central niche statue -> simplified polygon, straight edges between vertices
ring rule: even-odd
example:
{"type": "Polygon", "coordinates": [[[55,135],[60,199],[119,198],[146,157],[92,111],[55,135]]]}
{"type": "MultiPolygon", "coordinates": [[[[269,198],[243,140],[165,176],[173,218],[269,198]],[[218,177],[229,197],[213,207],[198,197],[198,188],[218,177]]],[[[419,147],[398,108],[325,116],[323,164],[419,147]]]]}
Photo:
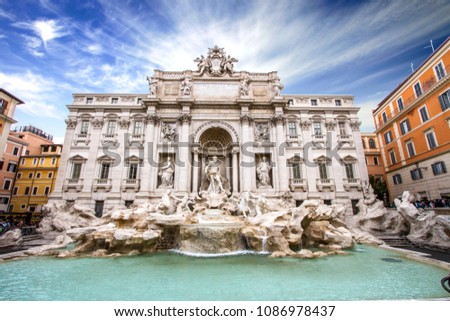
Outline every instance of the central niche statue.
{"type": "Polygon", "coordinates": [[[217,158],[217,156],[213,156],[212,160],[209,162],[205,168],[205,173],[207,178],[209,182],[209,186],[207,190],[208,193],[220,193],[225,192],[222,182],[222,178],[220,174],[220,167],[221,163],[217,158]]]}

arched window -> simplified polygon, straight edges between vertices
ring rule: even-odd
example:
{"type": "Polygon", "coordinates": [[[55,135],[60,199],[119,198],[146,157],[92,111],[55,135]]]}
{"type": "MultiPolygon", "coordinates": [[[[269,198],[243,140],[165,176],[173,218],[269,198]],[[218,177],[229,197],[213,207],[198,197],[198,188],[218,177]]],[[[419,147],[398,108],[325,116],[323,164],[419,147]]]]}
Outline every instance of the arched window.
{"type": "Polygon", "coordinates": [[[370,139],[369,140],[369,148],[376,148],[375,142],[372,138],[370,139]]]}

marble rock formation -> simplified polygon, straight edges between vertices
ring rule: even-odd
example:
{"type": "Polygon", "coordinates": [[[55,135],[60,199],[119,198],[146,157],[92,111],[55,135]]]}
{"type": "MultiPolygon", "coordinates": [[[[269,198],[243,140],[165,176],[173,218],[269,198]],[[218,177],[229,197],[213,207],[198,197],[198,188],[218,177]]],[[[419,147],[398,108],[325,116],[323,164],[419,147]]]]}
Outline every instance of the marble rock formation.
{"type": "Polygon", "coordinates": [[[159,250],[174,249],[194,253],[228,253],[245,250],[267,253],[274,257],[289,256],[304,258],[313,258],[333,254],[343,254],[342,249],[351,248],[356,242],[374,244],[379,244],[367,234],[352,232],[341,219],[345,209],[341,206],[330,206],[322,204],[318,201],[305,201],[300,207],[295,207],[288,192],[278,199],[266,199],[264,194],[256,195],[246,193],[232,195],[212,209],[207,197],[189,196],[175,196],[169,189],[156,204],[148,203],[132,206],[131,208],[117,207],[106,211],[101,219],[96,217],[92,210],[58,202],[47,205],[48,212],[38,231],[52,237],[48,244],[25,252],[26,255],[56,255],[60,257],[87,256],[110,256],[149,253],[159,250]],[[72,250],[60,250],[72,242],[76,244],[72,250]]]}
{"type": "Polygon", "coordinates": [[[1,236],[0,237],[0,250],[1,248],[12,247],[16,247],[21,245],[23,241],[22,236],[21,230],[19,229],[13,229],[15,230],[10,230],[1,236]]]}
{"type": "Polygon", "coordinates": [[[440,215],[436,215],[435,211],[429,210],[425,211],[421,209],[417,209],[414,205],[415,196],[405,190],[402,195],[402,200],[395,199],[395,204],[398,211],[408,224],[410,230],[407,239],[414,244],[425,247],[435,247],[450,251],[450,220],[448,216],[440,215]]]}

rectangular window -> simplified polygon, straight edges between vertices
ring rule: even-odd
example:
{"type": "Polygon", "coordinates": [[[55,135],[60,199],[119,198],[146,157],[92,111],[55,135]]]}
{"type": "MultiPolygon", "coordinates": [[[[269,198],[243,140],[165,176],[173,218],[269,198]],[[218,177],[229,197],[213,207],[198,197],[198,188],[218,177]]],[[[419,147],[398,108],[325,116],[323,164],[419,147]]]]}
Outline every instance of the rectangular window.
{"type": "Polygon", "coordinates": [[[85,135],[88,134],[89,126],[89,122],[88,120],[84,120],[81,122],[80,133],[81,134],[85,135]]]}
{"type": "Polygon", "coordinates": [[[8,103],[7,101],[0,98],[0,114],[3,114],[1,115],[5,114],[5,113],[8,103]]]}
{"type": "Polygon", "coordinates": [[[140,105],[142,104],[142,98],[138,98],[137,100],[137,104],[140,105]]]}
{"type": "Polygon", "coordinates": [[[44,165],[45,159],[46,158],[41,158],[40,161],[40,165],[44,165]]]}
{"type": "Polygon", "coordinates": [[[345,122],[338,122],[339,134],[342,135],[347,135],[346,130],[345,122]]]}
{"type": "Polygon", "coordinates": [[[87,98],[86,101],[87,104],[93,104],[93,98],[87,98]]]}
{"type": "Polygon", "coordinates": [[[438,175],[445,173],[447,173],[446,167],[444,162],[442,161],[435,163],[431,165],[433,173],[435,176],[438,175]]]}
{"type": "Polygon", "coordinates": [[[388,144],[392,142],[392,135],[390,131],[386,132],[384,135],[385,143],[388,144]]]}
{"type": "Polygon", "coordinates": [[[2,159],[0,162],[0,170],[3,170],[4,162],[2,159]]]}
{"type": "Polygon", "coordinates": [[[11,187],[11,183],[12,181],[8,179],[5,179],[4,182],[3,189],[5,190],[9,190],[11,187]]]}
{"type": "Polygon", "coordinates": [[[134,126],[133,134],[136,135],[141,135],[142,133],[142,123],[143,125],[142,121],[135,121],[134,126]]]}
{"type": "Polygon", "coordinates": [[[420,97],[422,94],[422,89],[419,81],[418,84],[417,82],[414,86],[414,90],[416,95],[416,97],[420,97]]]}
{"type": "Polygon", "coordinates": [[[442,111],[443,111],[447,110],[450,106],[450,89],[443,93],[443,94],[438,97],[441,107],[442,111]]]}
{"type": "Polygon", "coordinates": [[[394,185],[397,185],[402,184],[402,179],[400,174],[395,174],[394,176],[393,174],[393,179],[394,185]]]}
{"type": "Polygon", "coordinates": [[[409,156],[410,157],[412,157],[416,155],[415,150],[414,143],[411,141],[407,141],[406,144],[409,156]]]}
{"type": "Polygon", "coordinates": [[[397,99],[397,103],[399,111],[403,110],[404,108],[404,106],[402,98],[400,97],[401,98],[397,99]]]}
{"type": "Polygon", "coordinates": [[[97,217],[101,217],[103,213],[104,201],[95,201],[95,214],[97,217]]]}
{"type": "Polygon", "coordinates": [[[311,106],[317,106],[317,99],[311,99],[311,106]]]}
{"type": "Polygon", "coordinates": [[[336,99],[335,101],[335,105],[338,106],[342,106],[342,103],[340,99],[336,99]]]}
{"type": "Polygon", "coordinates": [[[17,166],[17,164],[15,163],[10,162],[7,167],[7,171],[10,172],[14,172],[12,173],[16,172],[17,166]]]}
{"type": "MultiPolygon", "coordinates": [[[[52,178],[53,176],[53,172],[49,172],[48,174],[48,178],[52,178]]],[[[80,165],[81,165],[81,164],[80,163],[80,165]]]]}
{"type": "Polygon", "coordinates": [[[442,62],[441,62],[435,66],[435,69],[434,67],[438,80],[440,80],[445,77],[445,71],[443,67],[442,62]]]}
{"type": "Polygon", "coordinates": [[[354,175],[353,164],[345,164],[346,176],[350,179],[355,178],[354,175]]]}
{"type": "Polygon", "coordinates": [[[38,159],[37,158],[33,158],[33,165],[36,165],[38,161],[38,159]]]}
{"type": "Polygon", "coordinates": [[[410,131],[411,129],[409,121],[409,119],[406,119],[400,122],[400,127],[402,135],[404,135],[410,131]]]}
{"type": "Polygon", "coordinates": [[[437,144],[435,135],[433,131],[426,133],[426,137],[429,149],[433,149],[437,147],[437,144]]]}
{"type": "Polygon", "coordinates": [[[13,195],[17,195],[19,191],[19,187],[14,187],[13,191],[13,195]]]}
{"type": "Polygon", "coordinates": [[[20,171],[17,175],[17,179],[21,179],[22,178],[22,174],[20,171]]]}
{"type": "Polygon", "coordinates": [[[111,102],[113,103],[111,104],[118,104],[118,98],[112,98],[111,102]]]}
{"type": "Polygon", "coordinates": [[[74,163],[72,167],[72,171],[71,176],[72,179],[79,179],[80,177],[81,172],[81,168],[82,164],[78,163],[74,163]]]}
{"type": "Polygon", "coordinates": [[[56,163],[56,158],[52,158],[52,165],[55,165],[56,163]]]}
{"type": "Polygon", "coordinates": [[[319,170],[320,178],[322,179],[326,179],[328,178],[327,167],[325,163],[320,163],[319,166],[319,170]]]}
{"type": "Polygon", "coordinates": [[[110,135],[114,135],[115,133],[116,121],[109,121],[107,127],[107,133],[105,134],[110,135]]]}
{"type": "MultiPolygon", "coordinates": [[[[24,165],[25,164],[25,160],[27,159],[23,158],[21,160],[21,165],[24,165]]],[[[27,152],[28,152],[28,151],[27,150],[27,152]]]]}
{"type": "Polygon", "coordinates": [[[292,166],[292,170],[293,178],[296,179],[301,179],[301,166],[300,168],[301,164],[299,163],[294,163],[292,166]]]}
{"type": "Polygon", "coordinates": [[[38,191],[38,187],[36,186],[34,187],[33,188],[32,195],[37,195],[38,191]]]}
{"type": "Polygon", "coordinates": [[[389,153],[391,161],[392,166],[393,165],[396,164],[396,157],[395,152],[394,150],[390,150],[389,153]]]}
{"type": "Polygon", "coordinates": [[[25,187],[24,195],[29,195],[30,191],[30,187],[26,186],[28,187],[25,187]]]}
{"type": "Polygon", "coordinates": [[[33,173],[29,173],[28,175],[28,179],[33,179],[33,173]]]}
{"type": "Polygon", "coordinates": [[[322,135],[321,123],[319,122],[314,122],[313,125],[314,131],[314,135],[322,135]]]}
{"type": "Polygon", "coordinates": [[[137,175],[138,165],[137,163],[131,163],[129,166],[128,175],[128,179],[137,179],[137,175]]]}
{"type": "Polygon", "coordinates": [[[50,191],[50,187],[48,186],[46,186],[44,191],[44,195],[47,196],[49,195],[50,191]]]}
{"type": "Polygon", "coordinates": [[[420,107],[419,112],[421,117],[422,123],[423,123],[429,120],[429,118],[426,106],[425,106],[421,108],[420,107]]]}
{"type": "Polygon", "coordinates": [[[416,168],[416,169],[410,171],[411,176],[412,180],[418,180],[423,178],[422,172],[420,168],[416,168]]]}
{"type": "Polygon", "coordinates": [[[103,163],[101,164],[100,177],[98,178],[103,179],[108,179],[109,175],[110,163],[103,163]]]}
{"type": "Polygon", "coordinates": [[[21,150],[17,147],[14,147],[12,155],[13,154],[15,156],[17,156],[19,154],[19,150],[21,150]]]}
{"type": "Polygon", "coordinates": [[[373,159],[374,161],[374,165],[379,165],[379,162],[378,157],[374,157],[373,159]]]}
{"type": "Polygon", "coordinates": [[[387,123],[388,119],[387,120],[387,115],[384,111],[382,114],[383,122],[386,123],[387,123]]]}
{"type": "Polygon", "coordinates": [[[42,178],[41,177],[41,173],[39,171],[36,175],[36,179],[42,178]]]}
{"type": "Polygon", "coordinates": [[[288,123],[288,127],[289,135],[291,136],[295,136],[297,135],[297,131],[296,124],[295,122],[290,122],[288,123]]]}
{"type": "Polygon", "coordinates": [[[56,152],[57,150],[57,146],[51,146],[51,152],[56,152]]]}

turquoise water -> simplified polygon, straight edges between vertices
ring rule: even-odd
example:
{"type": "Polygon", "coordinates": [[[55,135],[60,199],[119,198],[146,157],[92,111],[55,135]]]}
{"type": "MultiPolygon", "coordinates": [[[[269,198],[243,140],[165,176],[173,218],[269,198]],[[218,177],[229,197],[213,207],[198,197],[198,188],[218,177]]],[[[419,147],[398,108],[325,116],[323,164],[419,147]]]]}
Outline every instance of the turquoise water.
{"type": "Polygon", "coordinates": [[[112,258],[79,258],[67,259],[45,258],[32,258],[0,264],[0,300],[119,300],[123,301],[132,300],[269,300],[381,300],[434,298],[450,296],[441,286],[439,281],[448,274],[446,270],[407,259],[393,252],[371,247],[359,247],[346,256],[333,256],[312,260],[305,260],[290,258],[279,258],[275,259],[260,255],[245,255],[209,258],[190,257],[171,252],[163,252],[150,255],[112,258]]]}

